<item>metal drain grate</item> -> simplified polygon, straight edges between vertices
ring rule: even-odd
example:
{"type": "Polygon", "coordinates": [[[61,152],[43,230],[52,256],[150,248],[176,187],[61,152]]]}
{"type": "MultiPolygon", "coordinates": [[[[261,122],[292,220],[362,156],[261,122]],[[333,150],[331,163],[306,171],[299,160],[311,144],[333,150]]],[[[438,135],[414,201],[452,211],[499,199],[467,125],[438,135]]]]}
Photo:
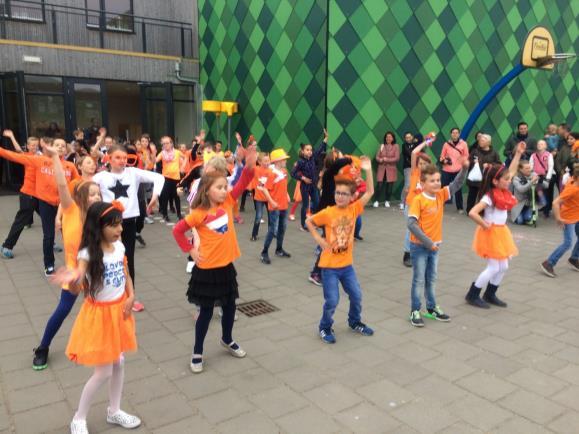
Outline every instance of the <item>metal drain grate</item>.
{"type": "Polygon", "coordinates": [[[266,301],[262,300],[257,300],[239,304],[236,309],[240,311],[244,314],[249,317],[253,317],[262,315],[277,311],[279,311],[279,309],[266,301]]]}

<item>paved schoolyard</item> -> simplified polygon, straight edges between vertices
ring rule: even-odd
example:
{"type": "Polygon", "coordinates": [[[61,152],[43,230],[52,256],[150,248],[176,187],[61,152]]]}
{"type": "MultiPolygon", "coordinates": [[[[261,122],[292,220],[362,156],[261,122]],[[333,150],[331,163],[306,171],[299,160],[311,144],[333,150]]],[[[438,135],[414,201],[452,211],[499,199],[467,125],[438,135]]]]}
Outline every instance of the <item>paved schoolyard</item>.
{"type": "MultiPolygon", "coordinates": [[[[192,308],[185,299],[187,279],[184,260],[172,239],[169,228],[158,223],[146,227],[143,234],[149,246],[137,250],[137,293],[147,309],[137,315],[139,352],[127,358],[123,408],[141,416],[144,423],[137,433],[272,433],[381,432],[404,433],[422,432],[473,433],[579,432],[579,276],[562,261],[557,279],[549,279],[538,273],[538,265],[560,240],[560,233],[551,220],[535,228],[513,228],[521,253],[513,262],[499,293],[509,304],[509,309],[476,310],[464,304],[464,292],[484,264],[469,250],[475,224],[447,206],[437,292],[439,304],[453,317],[448,325],[427,320],[425,329],[413,329],[407,321],[411,272],[400,264],[404,220],[397,209],[368,209],[364,218],[363,241],[356,244],[355,265],[364,293],[364,320],[376,330],[373,338],[354,335],[345,328],[347,299],[342,298],[335,326],[338,342],[333,346],[322,344],[316,333],[322,302],[321,289],[306,281],[315,248],[309,235],[298,231],[297,224],[289,222],[286,246],[292,259],[272,258],[272,266],[262,265],[257,258],[262,244],[248,242],[251,213],[245,213],[246,224],[236,226],[243,255],[237,264],[242,301],[265,299],[281,310],[252,319],[240,314],[233,335],[249,354],[244,360],[234,359],[218,345],[220,323],[214,318],[206,343],[205,370],[200,376],[191,374],[188,367],[193,337],[192,308]]],[[[25,231],[15,250],[16,259],[0,261],[0,433],[66,432],[82,388],[91,371],[68,362],[63,353],[74,316],[69,317],[51,347],[49,368],[39,373],[31,370],[32,348],[37,345],[60,290],[47,284],[42,272],[41,231],[38,217],[32,229],[25,231]]],[[[87,419],[91,432],[125,432],[105,424],[107,391],[103,388],[87,419]]],[[[17,206],[17,197],[0,197],[0,235],[5,237],[17,206]]]]}

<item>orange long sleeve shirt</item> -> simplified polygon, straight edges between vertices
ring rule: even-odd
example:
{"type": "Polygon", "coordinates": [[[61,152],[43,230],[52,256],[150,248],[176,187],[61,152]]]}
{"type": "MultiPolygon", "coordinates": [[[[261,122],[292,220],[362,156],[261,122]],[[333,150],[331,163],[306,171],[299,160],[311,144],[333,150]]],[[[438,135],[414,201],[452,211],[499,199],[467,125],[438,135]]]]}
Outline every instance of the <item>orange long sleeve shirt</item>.
{"type": "MultiPolygon", "coordinates": [[[[34,191],[29,194],[52,205],[57,206],[60,202],[55,178],[54,177],[53,163],[51,158],[44,156],[19,153],[0,148],[0,157],[24,165],[26,170],[33,169],[35,174],[35,186],[34,191]]],[[[67,182],[69,182],[80,177],[76,168],[73,163],[66,161],[62,161],[64,171],[67,182]]]]}

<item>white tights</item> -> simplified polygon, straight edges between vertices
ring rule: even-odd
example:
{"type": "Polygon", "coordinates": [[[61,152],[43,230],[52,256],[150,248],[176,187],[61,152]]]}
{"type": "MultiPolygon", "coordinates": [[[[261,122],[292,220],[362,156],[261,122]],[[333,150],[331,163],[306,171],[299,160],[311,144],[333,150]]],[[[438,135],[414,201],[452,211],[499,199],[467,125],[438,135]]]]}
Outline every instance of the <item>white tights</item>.
{"type": "Polygon", "coordinates": [[[104,383],[109,379],[109,403],[110,415],[119,411],[124,379],[124,358],[121,354],[119,361],[113,364],[96,366],[93,374],[84,387],[80,399],[78,409],[73,419],[86,420],[91,403],[95,395],[104,383]]]}
{"type": "Polygon", "coordinates": [[[482,271],[478,277],[475,282],[475,287],[483,289],[488,285],[489,281],[492,285],[499,286],[509,266],[509,259],[503,259],[499,260],[497,259],[487,259],[487,267],[482,271]]]}

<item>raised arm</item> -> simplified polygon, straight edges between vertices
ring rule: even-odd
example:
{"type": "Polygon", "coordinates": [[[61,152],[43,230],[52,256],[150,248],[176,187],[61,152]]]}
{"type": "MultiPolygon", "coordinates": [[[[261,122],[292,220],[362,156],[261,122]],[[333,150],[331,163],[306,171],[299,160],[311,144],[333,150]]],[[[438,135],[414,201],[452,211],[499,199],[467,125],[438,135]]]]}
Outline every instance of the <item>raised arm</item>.
{"type": "Polygon", "coordinates": [[[44,146],[44,151],[47,156],[51,157],[53,163],[54,175],[56,182],[58,190],[61,207],[65,209],[69,208],[73,203],[73,199],[68,188],[68,186],[63,167],[56,148],[52,146],[44,146]]]}
{"type": "Polygon", "coordinates": [[[4,130],[2,135],[10,140],[16,152],[21,153],[23,152],[23,150],[15,138],[15,137],[12,130],[4,130]]]}
{"type": "Polygon", "coordinates": [[[0,157],[5,159],[25,166],[34,164],[34,158],[38,157],[30,155],[24,153],[20,153],[12,151],[10,151],[0,147],[0,157]]]}
{"type": "Polygon", "coordinates": [[[371,199],[374,193],[373,173],[372,172],[371,160],[365,156],[360,157],[361,163],[361,168],[365,171],[366,175],[366,192],[361,196],[359,200],[364,207],[371,199]]]}
{"type": "Polygon", "coordinates": [[[452,197],[456,192],[460,191],[466,179],[468,172],[470,164],[468,158],[464,158],[462,164],[462,168],[453,181],[449,185],[450,197],[452,197]]]}
{"type": "Polygon", "coordinates": [[[230,194],[235,200],[240,197],[252,180],[254,176],[254,170],[257,158],[256,145],[250,145],[245,152],[245,167],[244,167],[239,180],[233,188],[230,194]]]}
{"type": "Polygon", "coordinates": [[[512,160],[508,169],[511,177],[513,177],[516,175],[521,157],[525,152],[526,148],[526,144],[523,142],[519,142],[519,143],[516,148],[515,154],[512,160]]]}
{"type": "Polygon", "coordinates": [[[411,154],[411,169],[413,170],[415,169],[417,165],[418,155],[421,153],[425,146],[429,145],[430,141],[424,141],[415,148],[413,150],[411,154]]]}

